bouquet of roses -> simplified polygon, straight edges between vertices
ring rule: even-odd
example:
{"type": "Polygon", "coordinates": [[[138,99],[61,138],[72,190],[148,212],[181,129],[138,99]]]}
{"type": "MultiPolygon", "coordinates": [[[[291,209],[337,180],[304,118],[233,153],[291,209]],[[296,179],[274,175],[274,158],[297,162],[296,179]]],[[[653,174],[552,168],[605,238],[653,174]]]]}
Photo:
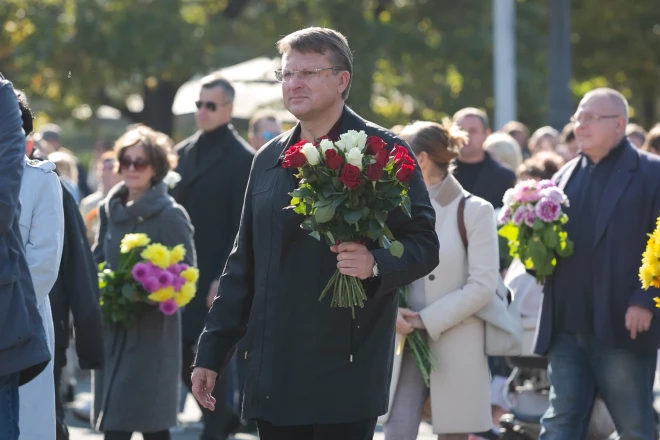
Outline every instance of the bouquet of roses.
{"type": "MultiPolygon", "coordinates": [[[[639,270],[639,276],[643,289],[647,290],[652,287],[660,288],[660,218],[658,218],[656,228],[652,234],[649,234],[647,245],[642,257],[642,265],[639,270]]],[[[660,308],[660,298],[654,298],[657,308],[660,308]]]]}
{"type": "MultiPolygon", "coordinates": [[[[396,350],[397,355],[401,354],[405,343],[407,343],[415,360],[416,365],[420,372],[427,387],[429,386],[430,372],[436,367],[436,361],[424,335],[421,330],[415,329],[407,335],[403,335],[396,350]]],[[[399,289],[399,307],[404,308],[409,308],[407,301],[409,286],[405,286],[399,289]]]]}
{"type": "Polygon", "coordinates": [[[557,257],[569,257],[573,252],[573,244],[562,226],[568,222],[568,217],[562,210],[562,206],[569,206],[569,202],[563,191],[551,180],[538,181],[528,180],[520,183],[505,193],[503,200],[504,205],[498,216],[498,221],[501,226],[498,234],[508,239],[510,256],[521,259],[527,269],[535,269],[537,282],[542,283],[546,277],[552,274],[556,265],[557,257]]]}
{"type": "Polygon", "coordinates": [[[122,323],[128,328],[136,315],[144,308],[157,305],[160,311],[166,315],[171,315],[191,301],[196,291],[196,283],[199,273],[197,268],[182,263],[187,250],[181,244],[170,249],[159,243],[152,243],[147,234],[128,234],[122,239],[117,270],[105,269],[105,263],[99,265],[100,304],[104,321],[109,324],[122,323]]]}
{"type": "MultiPolygon", "coordinates": [[[[304,140],[288,148],[284,155],[283,168],[297,168],[298,188],[291,193],[292,198],[289,208],[306,217],[300,226],[318,240],[322,235],[330,246],[349,241],[364,242],[368,239],[377,240],[381,247],[389,250],[392,255],[401,257],[404,250],[402,243],[396,240],[386,223],[388,213],[399,207],[410,218],[411,203],[408,193],[408,184],[416,165],[405,147],[395,144],[391,152],[386,149],[386,143],[378,136],[369,136],[363,131],[349,130],[335,142],[325,138],[314,144],[304,140]]],[[[363,307],[366,296],[361,280],[336,271],[321,294],[319,301],[333,288],[331,307],[350,307],[354,318],[354,306],[363,307]]]]}

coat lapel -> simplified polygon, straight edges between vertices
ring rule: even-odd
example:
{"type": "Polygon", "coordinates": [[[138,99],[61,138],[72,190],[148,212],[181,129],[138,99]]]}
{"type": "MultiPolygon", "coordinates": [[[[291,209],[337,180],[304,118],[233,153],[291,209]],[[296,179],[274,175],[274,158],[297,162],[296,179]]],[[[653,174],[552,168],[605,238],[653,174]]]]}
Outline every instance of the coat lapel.
{"type": "Polygon", "coordinates": [[[458,181],[453,175],[449,174],[443,183],[438,193],[434,198],[435,200],[440,206],[445,207],[455,200],[458,197],[463,195],[464,191],[462,187],[458,181]]]}
{"type": "Polygon", "coordinates": [[[567,184],[575,169],[582,159],[580,156],[567,164],[565,169],[559,176],[553,179],[557,185],[560,189],[564,190],[567,184]]]}
{"type": "Polygon", "coordinates": [[[634,171],[637,167],[639,158],[637,152],[628,143],[624,148],[624,150],[618,159],[613,172],[610,176],[604,190],[604,195],[601,200],[597,216],[594,241],[594,247],[602,237],[607,227],[610,218],[617,204],[619,199],[625,191],[632,177],[634,171]]]}

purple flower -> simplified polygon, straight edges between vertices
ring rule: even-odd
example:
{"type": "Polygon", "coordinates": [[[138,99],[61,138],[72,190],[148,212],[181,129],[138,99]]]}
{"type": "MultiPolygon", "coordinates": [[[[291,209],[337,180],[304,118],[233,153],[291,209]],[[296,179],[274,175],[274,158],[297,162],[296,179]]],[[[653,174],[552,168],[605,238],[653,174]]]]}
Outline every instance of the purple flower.
{"type": "Polygon", "coordinates": [[[166,270],[170,273],[174,275],[178,275],[180,271],[179,264],[171,264],[166,270]]]}
{"type": "Polygon", "coordinates": [[[506,206],[502,208],[501,208],[498,214],[498,223],[501,225],[508,223],[511,219],[513,213],[511,208],[510,206],[506,206]]]}
{"type": "Polygon", "coordinates": [[[521,225],[525,219],[526,214],[527,210],[524,205],[520,205],[517,209],[513,215],[512,219],[513,223],[517,226],[521,225]]]}
{"type": "Polygon", "coordinates": [[[174,299],[170,299],[160,303],[159,308],[159,309],[163,314],[168,316],[172,315],[177,312],[178,307],[174,299]]]}
{"type": "Polygon", "coordinates": [[[536,186],[536,181],[532,180],[527,180],[519,183],[515,188],[515,197],[516,201],[520,203],[524,203],[535,202],[539,200],[539,193],[536,186]]]}
{"type": "Polygon", "coordinates": [[[531,228],[534,224],[534,220],[535,221],[537,217],[534,209],[531,205],[527,205],[527,207],[524,218],[524,223],[531,228]]]}
{"type": "Polygon", "coordinates": [[[161,288],[164,288],[169,287],[173,285],[175,279],[175,275],[166,270],[159,270],[161,271],[157,274],[157,278],[161,288]]]}
{"type": "Polygon", "coordinates": [[[556,187],[556,185],[554,181],[546,179],[547,180],[542,180],[538,182],[537,187],[538,190],[542,190],[548,188],[556,187]]]}
{"type": "Polygon", "coordinates": [[[160,289],[161,286],[157,277],[153,275],[146,277],[141,283],[143,287],[147,292],[152,293],[160,289]]]}
{"type": "Polygon", "coordinates": [[[137,263],[132,270],[132,275],[135,281],[141,282],[147,278],[147,277],[151,276],[153,272],[150,264],[144,263],[137,263]]]}
{"type": "Polygon", "coordinates": [[[555,200],[548,198],[543,198],[537,203],[535,208],[535,212],[539,219],[547,223],[553,222],[557,220],[560,216],[562,212],[560,203],[555,200]]]}
{"type": "Polygon", "coordinates": [[[186,283],[186,279],[183,278],[179,276],[176,276],[174,279],[172,286],[176,292],[179,292],[184,284],[186,283]]]}

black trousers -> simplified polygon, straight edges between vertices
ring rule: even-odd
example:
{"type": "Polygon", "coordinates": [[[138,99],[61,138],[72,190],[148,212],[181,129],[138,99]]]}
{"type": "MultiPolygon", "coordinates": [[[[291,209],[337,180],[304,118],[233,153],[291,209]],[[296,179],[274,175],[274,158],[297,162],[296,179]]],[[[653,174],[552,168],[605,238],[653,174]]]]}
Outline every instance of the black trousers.
{"type": "MultiPolygon", "coordinates": [[[[233,410],[227,404],[226,393],[227,395],[227,377],[223,375],[217,378],[213,393],[212,394],[216,401],[215,411],[211,411],[200,406],[202,413],[204,426],[201,440],[225,440],[240,426],[240,419],[233,410]]],[[[194,346],[184,344],[182,356],[182,380],[190,392],[192,392],[191,372],[190,366],[194,361],[194,346]]]]}
{"type": "Polygon", "coordinates": [[[268,422],[262,421],[257,421],[260,440],[372,440],[377,421],[376,419],[369,419],[353,422],[334,424],[323,424],[292,426],[274,426],[268,422]]]}
{"type": "Polygon", "coordinates": [[[55,347],[54,366],[55,398],[56,408],[56,440],[69,440],[69,434],[67,426],[65,423],[65,413],[61,396],[62,369],[67,365],[66,349],[59,348],[55,347]]]}
{"type": "MultiPolygon", "coordinates": [[[[133,432],[121,431],[107,431],[104,436],[104,440],[131,440],[133,432]]],[[[169,430],[162,431],[151,433],[142,433],[143,439],[146,440],[170,440],[171,438],[169,430]]]]}

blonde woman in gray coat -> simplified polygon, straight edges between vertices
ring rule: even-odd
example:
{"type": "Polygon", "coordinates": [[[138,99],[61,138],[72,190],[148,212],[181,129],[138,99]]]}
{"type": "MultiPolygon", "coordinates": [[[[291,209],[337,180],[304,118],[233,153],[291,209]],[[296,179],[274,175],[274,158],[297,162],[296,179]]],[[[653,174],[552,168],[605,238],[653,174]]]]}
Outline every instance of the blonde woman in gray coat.
{"type": "MultiPolygon", "coordinates": [[[[119,325],[105,325],[105,369],[94,372],[94,422],[97,429],[105,433],[105,440],[130,440],[133,432],[141,432],[145,440],[170,440],[169,428],[176,426],[177,420],[179,381],[181,374],[181,324],[180,311],[168,317],[155,308],[150,308],[127,329],[119,325]]],[[[138,126],[131,129],[119,138],[115,145],[120,172],[124,180],[111,189],[100,208],[100,229],[93,252],[98,263],[106,261],[110,268],[116,268],[122,239],[127,233],[146,233],[151,240],[170,247],[183,243],[187,251],[184,263],[195,266],[195,254],[192,228],[187,213],[167,194],[167,187],[163,180],[172,167],[171,141],[167,136],[144,126],[138,126]]]]}

